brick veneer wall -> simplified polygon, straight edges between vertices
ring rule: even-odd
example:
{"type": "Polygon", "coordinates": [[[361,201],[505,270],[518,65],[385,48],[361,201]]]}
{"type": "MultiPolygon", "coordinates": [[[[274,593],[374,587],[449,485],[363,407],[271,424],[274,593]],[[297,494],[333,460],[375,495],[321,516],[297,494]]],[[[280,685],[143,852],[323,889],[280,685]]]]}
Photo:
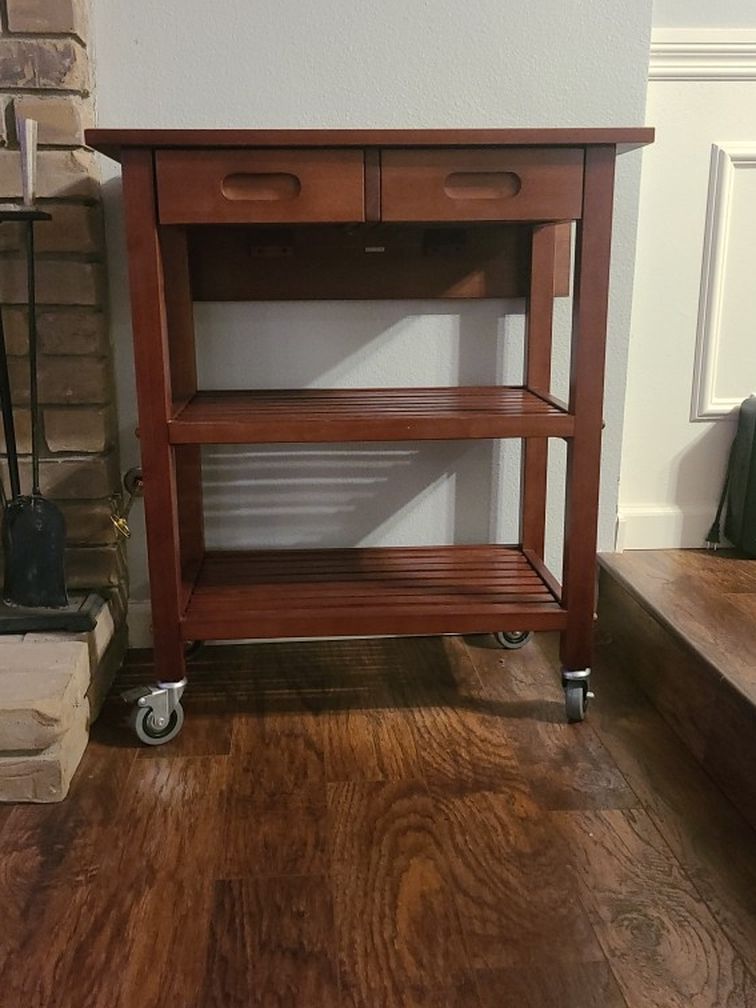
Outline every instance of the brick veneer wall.
{"type": "MultiPolygon", "coordinates": [[[[52,221],[37,224],[40,378],[45,453],[41,468],[42,490],[62,505],[68,526],[67,575],[70,589],[112,589],[118,600],[116,614],[123,614],[126,575],[123,546],[117,542],[110,518],[110,497],[119,487],[114,386],[105,307],[104,244],[100,195],[93,154],[83,146],[83,130],[90,122],[92,107],[88,51],[88,12],[86,0],[0,0],[0,201],[16,200],[21,195],[20,162],[14,122],[17,112],[39,121],[38,195],[42,206],[52,214],[52,221]]],[[[22,480],[28,489],[30,436],[26,326],[24,261],[20,254],[22,234],[16,225],[0,225],[0,300],[9,352],[19,446],[28,457],[22,460],[22,480]]]]}

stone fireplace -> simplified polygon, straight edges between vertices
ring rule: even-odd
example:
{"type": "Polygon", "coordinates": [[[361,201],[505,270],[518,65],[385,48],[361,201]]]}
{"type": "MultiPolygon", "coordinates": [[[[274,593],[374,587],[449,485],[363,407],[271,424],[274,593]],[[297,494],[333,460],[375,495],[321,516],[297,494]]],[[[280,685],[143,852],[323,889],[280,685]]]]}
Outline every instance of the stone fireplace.
{"type": "MultiPolygon", "coordinates": [[[[83,0],[0,0],[0,202],[18,201],[22,191],[15,118],[20,114],[39,122],[38,199],[53,220],[37,224],[39,376],[43,434],[42,491],[61,506],[67,522],[66,568],[69,591],[96,591],[107,600],[95,631],[86,636],[25,634],[0,637],[0,800],[55,800],[63,796],[86,743],[89,722],[96,716],[108,681],[125,648],[126,572],[124,550],[111,521],[113,497],[120,489],[115,395],[108,333],[102,213],[94,155],[83,146],[83,131],[92,118],[88,4],[83,0]]],[[[0,226],[0,298],[8,350],[23,490],[28,493],[30,435],[28,347],[26,336],[26,293],[21,228],[7,223],[0,226]]]]}

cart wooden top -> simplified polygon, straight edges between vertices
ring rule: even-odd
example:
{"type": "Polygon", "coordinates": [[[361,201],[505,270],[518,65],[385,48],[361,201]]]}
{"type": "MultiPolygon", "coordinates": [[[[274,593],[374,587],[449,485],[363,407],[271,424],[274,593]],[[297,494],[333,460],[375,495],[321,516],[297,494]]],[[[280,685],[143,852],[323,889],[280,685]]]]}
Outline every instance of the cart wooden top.
{"type": "Polygon", "coordinates": [[[607,128],[519,128],[497,129],[393,129],[375,130],[353,129],[252,130],[244,129],[115,129],[99,128],[87,130],[85,136],[87,145],[116,160],[120,160],[124,148],[135,147],[163,149],[178,148],[283,147],[392,147],[561,146],[614,145],[629,149],[653,143],[655,129],[648,127],[611,127],[607,128]]]}

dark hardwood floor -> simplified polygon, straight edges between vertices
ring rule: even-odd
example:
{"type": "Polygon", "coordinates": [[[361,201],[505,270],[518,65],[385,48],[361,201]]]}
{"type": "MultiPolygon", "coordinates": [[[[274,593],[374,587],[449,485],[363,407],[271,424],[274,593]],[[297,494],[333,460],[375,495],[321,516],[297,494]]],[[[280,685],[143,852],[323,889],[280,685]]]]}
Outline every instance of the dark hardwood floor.
{"type": "MultiPolygon", "coordinates": [[[[502,652],[490,638],[351,641],[207,648],[192,665],[184,732],[165,748],[140,748],[119,723],[119,701],[108,701],[67,801],[59,806],[0,806],[0,1007],[7,1008],[548,1008],[752,1008],[756,1003],[756,835],[635,686],[614,666],[610,647],[600,645],[595,680],[598,697],[584,725],[565,725],[554,637],[541,634],[521,652],[502,652]]],[[[148,660],[137,653],[119,678],[118,688],[150,679],[148,660]]]]}

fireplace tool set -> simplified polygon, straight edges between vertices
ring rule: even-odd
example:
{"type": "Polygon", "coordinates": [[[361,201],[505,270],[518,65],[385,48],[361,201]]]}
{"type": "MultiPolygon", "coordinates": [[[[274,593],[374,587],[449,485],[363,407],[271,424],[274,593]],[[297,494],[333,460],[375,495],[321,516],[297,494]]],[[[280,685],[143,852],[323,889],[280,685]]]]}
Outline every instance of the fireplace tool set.
{"type": "Polygon", "coordinates": [[[42,494],[40,484],[40,459],[42,440],[37,358],[38,354],[34,228],[36,222],[51,220],[51,214],[35,206],[37,142],[37,122],[20,118],[16,124],[21,152],[23,203],[0,205],[0,223],[19,223],[23,225],[26,265],[28,354],[30,373],[31,443],[31,492],[27,495],[22,493],[3,320],[0,312],[0,398],[7,462],[9,495],[0,487],[2,510],[2,544],[4,560],[3,604],[0,608],[0,633],[44,629],[87,630],[95,626],[91,610],[98,597],[93,595],[69,605],[64,571],[65,521],[60,508],[42,494]]]}

